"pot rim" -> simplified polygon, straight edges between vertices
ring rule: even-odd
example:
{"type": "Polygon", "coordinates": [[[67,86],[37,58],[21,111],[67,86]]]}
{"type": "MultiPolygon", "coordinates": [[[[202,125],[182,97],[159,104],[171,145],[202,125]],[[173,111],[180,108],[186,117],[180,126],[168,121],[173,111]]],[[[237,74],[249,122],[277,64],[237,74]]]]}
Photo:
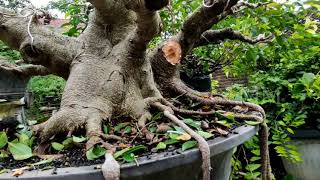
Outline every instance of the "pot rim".
{"type": "MultiPolygon", "coordinates": [[[[151,159],[144,156],[137,158],[139,166],[134,163],[121,164],[121,178],[140,176],[162,171],[178,166],[191,163],[196,161],[200,161],[201,155],[198,148],[195,148],[184,152],[180,153],[182,154],[177,153],[173,155],[168,155],[173,152],[167,152],[155,153],[149,156],[151,159]]],[[[22,176],[19,176],[19,179],[76,179],[77,177],[84,176],[89,177],[98,175],[102,177],[102,173],[100,169],[96,169],[97,165],[89,165],[91,166],[72,167],[60,168],[56,169],[57,174],[52,175],[53,170],[43,170],[45,171],[37,170],[29,171],[25,172],[22,176]]],[[[233,148],[243,143],[255,135],[258,130],[257,126],[244,125],[234,129],[232,134],[228,135],[228,137],[218,137],[212,140],[208,141],[210,148],[211,157],[232,149],[233,148]]],[[[0,179],[12,179],[11,173],[6,173],[1,175],[0,174],[0,179]]]]}

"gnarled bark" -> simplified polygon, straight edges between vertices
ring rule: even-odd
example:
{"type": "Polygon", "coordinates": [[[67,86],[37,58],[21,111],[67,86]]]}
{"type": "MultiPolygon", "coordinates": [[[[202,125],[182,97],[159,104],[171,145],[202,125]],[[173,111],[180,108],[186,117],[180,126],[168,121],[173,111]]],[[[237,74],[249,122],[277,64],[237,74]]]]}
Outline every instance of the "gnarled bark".
{"type": "MultiPolygon", "coordinates": [[[[265,115],[262,108],[253,104],[211,98],[209,93],[200,93],[189,88],[180,80],[178,72],[178,62],[196,46],[204,32],[210,33],[209,29],[216,23],[234,11],[230,10],[237,5],[238,0],[218,0],[208,7],[201,7],[187,19],[179,33],[153,50],[147,52],[147,44],[159,31],[160,20],[157,11],[168,4],[168,0],[88,0],[96,8],[90,16],[87,28],[77,39],[56,34],[51,32],[37,22],[36,10],[27,11],[21,15],[16,15],[12,12],[0,8],[0,39],[21,52],[25,62],[29,63],[28,68],[3,66],[3,69],[26,74],[41,74],[52,73],[68,79],[62,98],[60,110],[47,121],[34,127],[35,131],[39,133],[42,143],[47,143],[49,139],[59,133],[71,134],[78,128],[85,127],[89,139],[86,147],[88,149],[99,143],[104,144],[108,149],[107,158],[110,162],[103,167],[105,175],[110,175],[112,179],[118,179],[119,169],[112,157],[113,147],[104,143],[107,138],[103,135],[101,127],[102,122],[113,117],[129,116],[138,122],[139,128],[144,129],[146,123],[151,117],[149,107],[154,106],[164,111],[166,116],[177,124],[181,126],[197,140],[205,162],[203,166],[204,178],[208,179],[210,167],[208,157],[208,149],[203,139],[173,116],[173,112],[195,114],[203,114],[192,111],[181,110],[162,98],[182,94],[201,103],[212,106],[214,112],[215,105],[233,107],[239,105],[248,106],[250,110],[258,113],[251,115],[236,115],[235,117],[241,119],[250,119],[262,122],[265,115]]],[[[222,39],[231,38],[220,31],[216,34],[224,35],[222,39]]],[[[238,35],[236,39],[247,40],[232,31],[233,35],[238,35]]],[[[268,180],[268,175],[263,170],[263,178],[268,180]]]]}

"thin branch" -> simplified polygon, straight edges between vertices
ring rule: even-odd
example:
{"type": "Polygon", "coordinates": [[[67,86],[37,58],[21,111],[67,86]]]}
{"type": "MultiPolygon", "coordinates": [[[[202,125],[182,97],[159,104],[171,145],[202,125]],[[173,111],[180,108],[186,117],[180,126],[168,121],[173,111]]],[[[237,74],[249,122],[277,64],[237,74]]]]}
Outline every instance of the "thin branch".
{"type": "Polygon", "coordinates": [[[249,37],[242,34],[238,31],[234,31],[233,29],[229,28],[224,28],[226,29],[214,30],[209,30],[204,32],[198,42],[196,42],[195,47],[202,46],[209,44],[217,44],[221,42],[221,41],[225,41],[226,39],[233,40],[238,40],[244,42],[251,43],[249,44],[264,43],[268,43],[272,41],[274,36],[270,35],[266,37],[265,36],[264,34],[257,36],[259,37],[253,38],[249,37]]]}

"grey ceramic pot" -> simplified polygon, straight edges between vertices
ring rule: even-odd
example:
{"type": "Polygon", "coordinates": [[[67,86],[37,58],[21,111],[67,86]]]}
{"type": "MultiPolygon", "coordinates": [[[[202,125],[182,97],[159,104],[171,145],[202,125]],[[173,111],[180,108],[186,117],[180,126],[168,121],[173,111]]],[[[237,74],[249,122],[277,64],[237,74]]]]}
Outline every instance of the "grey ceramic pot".
{"type": "MultiPolygon", "coordinates": [[[[183,152],[177,153],[179,151],[173,152],[166,152],[153,154],[151,158],[144,157],[138,158],[139,166],[134,163],[130,164],[125,164],[121,166],[121,179],[124,180],[192,180],[201,179],[201,156],[198,149],[194,149],[183,152]]],[[[251,138],[257,132],[258,128],[250,126],[241,126],[233,131],[237,133],[232,134],[227,137],[219,137],[209,141],[211,154],[212,166],[211,179],[220,180],[228,180],[231,172],[231,160],[233,149],[251,138]]],[[[39,170],[30,171],[19,177],[19,179],[37,180],[41,179],[60,180],[103,180],[102,171],[93,168],[97,166],[86,166],[82,167],[61,168],[57,169],[57,174],[52,175],[52,170],[41,171],[39,170]]],[[[12,178],[10,173],[0,175],[0,180],[12,178]]]]}
{"type": "Polygon", "coordinates": [[[303,161],[299,163],[294,163],[284,158],[282,158],[283,163],[287,173],[299,179],[300,180],[319,180],[320,178],[320,132],[317,130],[297,130],[289,143],[294,145],[297,147],[303,161]]]}

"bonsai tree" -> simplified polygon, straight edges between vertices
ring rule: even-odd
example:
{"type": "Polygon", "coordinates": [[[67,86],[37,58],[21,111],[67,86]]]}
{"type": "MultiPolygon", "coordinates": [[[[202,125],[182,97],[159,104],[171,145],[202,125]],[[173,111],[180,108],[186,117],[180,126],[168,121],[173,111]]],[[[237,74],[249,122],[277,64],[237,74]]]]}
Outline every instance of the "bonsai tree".
{"type": "Polygon", "coordinates": [[[39,152],[53,135],[64,133],[69,135],[78,129],[85,127],[88,140],[86,144],[87,150],[102,142],[108,150],[105,163],[102,168],[104,175],[107,179],[119,179],[120,167],[111,155],[114,151],[113,147],[104,141],[111,138],[103,134],[101,126],[102,122],[116,116],[122,116],[131,117],[133,121],[137,121],[139,127],[146,134],[146,123],[151,118],[150,107],[163,111],[165,116],[183,129],[198,141],[203,161],[203,179],[210,179],[210,151],[207,143],[204,139],[176,117],[174,113],[203,115],[214,114],[219,107],[227,111],[222,116],[227,116],[233,113],[235,119],[249,120],[261,123],[260,134],[261,139],[262,179],[271,179],[267,141],[267,127],[264,121],[265,115],[264,111],[261,107],[251,103],[227,100],[220,97],[211,97],[206,93],[201,93],[191,89],[182,82],[179,77],[179,62],[196,47],[217,43],[227,39],[244,41],[250,43],[265,42],[271,39],[259,35],[256,39],[245,36],[231,28],[211,30],[212,26],[227,17],[235,14],[244,8],[256,8],[264,3],[252,4],[236,0],[205,0],[202,6],[189,16],[178,32],[152,49],[147,48],[149,42],[161,32],[161,22],[157,11],[169,4],[169,0],[88,0],[95,9],[90,13],[87,28],[77,37],[68,37],[52,32],[40,23],[39,19],[44,18],[50,21],[50,17],[46,12],[30,7],[17,12],[0,7],[0,39],[6,43],[12,48],[21,52],[25,65],[20,66],[1,64],[0,69],[21,75],[27,78],[36,75],[42,75],[53,74],[65,78],[67,81],[62,98],[60,110],[44,123],[34,126],[33,130],[39,135],[41,142],[39,152]],[[208,112],[201,112],[178,108],[167,99],[181,95],[213,108],[208,112]],[[237,106],[248,108],[247,112],[239,113],[235,111],[237,106]]]}

